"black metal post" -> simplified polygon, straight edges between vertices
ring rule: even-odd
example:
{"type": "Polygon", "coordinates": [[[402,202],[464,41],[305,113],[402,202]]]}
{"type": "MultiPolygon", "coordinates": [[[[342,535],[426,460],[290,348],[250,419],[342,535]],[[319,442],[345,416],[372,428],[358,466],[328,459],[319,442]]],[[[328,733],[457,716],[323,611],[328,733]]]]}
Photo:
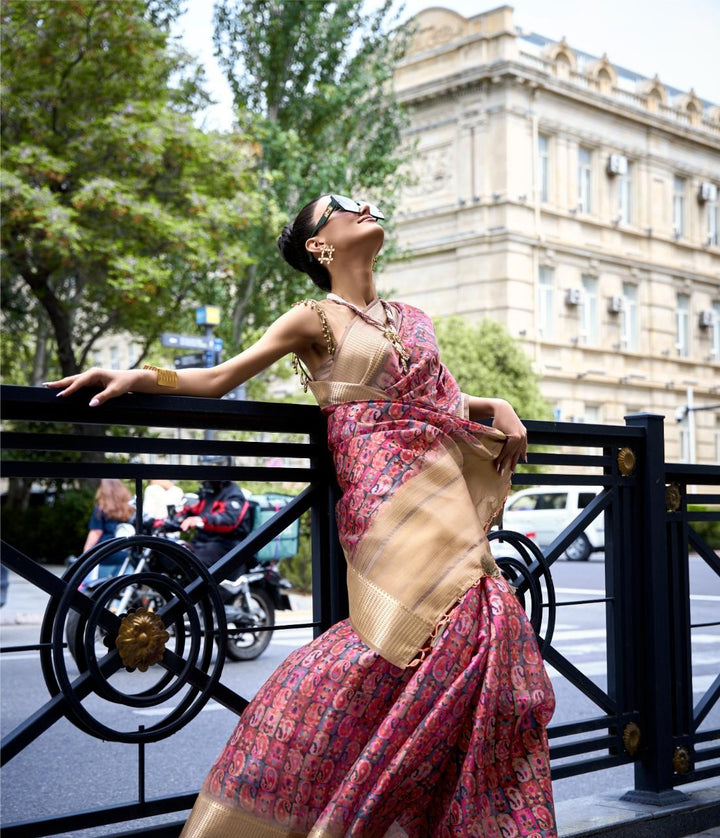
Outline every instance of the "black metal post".
{"type": "Polygon", "coordinates": [[[670,566],[665,518],[665,477],[663,416],[648,414],[638,414],[626,417],[626,425],[645,428],[645,450],[639,462],[638,487],[635,522],[640,531],[641,538],[636,540],[641,583],[635,615],[637,621],[635,635],[638,639],[644,670],[637,673],[639,688],[641,742],[639,759],[635,764],[635,788],[623,796],[627,800],[657,805],[670,805],[687,799],[686,795],[673,788],[673,669],[671,664],[672,644],[670,612],[672,603],[671,591],[672,577],[670,566]]]}

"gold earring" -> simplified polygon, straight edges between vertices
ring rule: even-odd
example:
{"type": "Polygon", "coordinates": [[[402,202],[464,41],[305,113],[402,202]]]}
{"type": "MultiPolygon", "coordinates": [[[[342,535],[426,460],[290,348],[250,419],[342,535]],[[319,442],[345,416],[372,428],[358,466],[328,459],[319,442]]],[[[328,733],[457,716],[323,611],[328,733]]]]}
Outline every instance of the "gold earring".
{"type": "Polygon", "coordinates": [[[333,260],[333,256],[335,248],[331,245],[324,244],[321,249],[320,254],[318,258],[318,262],[323,265],[329,265],[333,260]]]}
{"type": "Polygon", "coordinates": [[[378,261],[379,256],[374,256],[372,260],[372,268],[373,270],[376,266],[378,261]]]}

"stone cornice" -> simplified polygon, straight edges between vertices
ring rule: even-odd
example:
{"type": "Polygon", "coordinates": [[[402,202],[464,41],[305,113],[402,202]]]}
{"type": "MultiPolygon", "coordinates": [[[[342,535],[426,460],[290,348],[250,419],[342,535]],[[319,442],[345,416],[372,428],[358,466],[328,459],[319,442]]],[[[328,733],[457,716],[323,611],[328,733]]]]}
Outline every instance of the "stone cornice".
{"type": "Polygon", "coordinates": [[[496,84],[502,81],[527,86],[530,91],[540,89],[613,114],[618,115],[660,131],[720,150],[720,124],[716,131],[703,125],[693,126],[680,123],[662,115],[630,104],[611,94],[606,95],[548,75],[520,61],[499,59],[492,62],[483,64],[396,91],[397,99],[406,106],[418,105],[440,97],[444,98],[489,84],[496,84]]]}

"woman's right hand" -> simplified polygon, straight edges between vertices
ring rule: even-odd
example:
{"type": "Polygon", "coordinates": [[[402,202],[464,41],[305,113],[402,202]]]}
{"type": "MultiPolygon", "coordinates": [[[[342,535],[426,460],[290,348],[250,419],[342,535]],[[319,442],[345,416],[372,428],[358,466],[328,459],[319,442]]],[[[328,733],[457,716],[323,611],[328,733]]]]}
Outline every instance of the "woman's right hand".
{"type": "Polygon", "coordinates": [[[57,397],[65,397],[85,387],[102,387],[101,391],[92,398],[89,403],[89,407],[96,407],[110,399],[137,389],[138,384],[145,378],[150,379],[152,374],[142,370],[110,370],[98,368],[91,368],[81,373],[65,377],[56,381],[44,382],[46,387],[59,390],[57,397]]]}

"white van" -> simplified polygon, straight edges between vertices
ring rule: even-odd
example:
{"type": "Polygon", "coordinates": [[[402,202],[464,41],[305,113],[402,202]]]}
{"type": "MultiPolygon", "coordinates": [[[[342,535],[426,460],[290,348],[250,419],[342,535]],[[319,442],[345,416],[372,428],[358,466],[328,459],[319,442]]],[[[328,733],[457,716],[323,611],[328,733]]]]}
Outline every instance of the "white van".
{"type": "MultiPolygon", "coordinates": [[[[544,550],[578,515],[600,491],[602,487],[572,486],[543,486],[521,490],[509,497],[505,509],[502,528],[518,532],[528,537],[544,550]]],[[[600,514],[587,527],[567,548],[565,555],[570,561],[588,561],[591,553],[604,549],[604,515],[600,514]]]]}

